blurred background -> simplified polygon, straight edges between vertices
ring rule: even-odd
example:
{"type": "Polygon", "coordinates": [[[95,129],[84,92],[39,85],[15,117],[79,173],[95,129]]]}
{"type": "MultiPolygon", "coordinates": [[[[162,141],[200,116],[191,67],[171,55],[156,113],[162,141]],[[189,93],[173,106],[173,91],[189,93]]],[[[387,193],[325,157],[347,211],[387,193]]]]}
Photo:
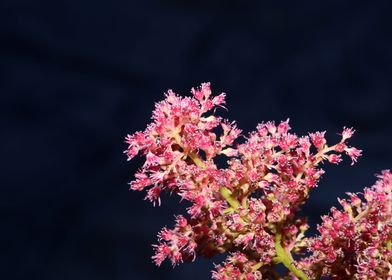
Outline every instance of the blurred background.
{"type": "Polygon", "coordinates": [[[304,209],[304,215],[309,215],[313,231],[320,218],[347,191],[358,191],[374,182],[374,174],[392,166],[392,83],[391,79],[392,43],[389,1],[328,1],[322,5],[316,1],[295,2],[291,1],[120,1],[92,1],[86,0],[44,1],[2,0],[0,4],[0,49],[1,159],[1,208],[2,224],[1,275],[6,279],[209,279],[214,260],[201,260],[172,269],[168,262],[158,269],[151,263],[152,243],[156,243],[156,233],[164,226],[173,226],[173,215],[184,211],[177,197],[164,196],[162,206],[158,208],[143,200],[144,193],[128,191],[128,184],[142,162],[139,158],[128,163],[123,153],[125,135],[145,128],[149,122],[154,103],[162,99],[165,91],[170,88],[180,95],[190,95],[190,88],[210,80],[214,93],[227,92],[228,113],[222,113],[238,123],[239,127],[249,133],[260,121],[290,119],[293,132],[300,134],[318,130],[327,130],[327,140],[336,141],[343,126],[353,126],[358,130],[351,144],[364,150],[362,158],[352,168],[348,158],[339,166],[330,167],[304,209]]]}

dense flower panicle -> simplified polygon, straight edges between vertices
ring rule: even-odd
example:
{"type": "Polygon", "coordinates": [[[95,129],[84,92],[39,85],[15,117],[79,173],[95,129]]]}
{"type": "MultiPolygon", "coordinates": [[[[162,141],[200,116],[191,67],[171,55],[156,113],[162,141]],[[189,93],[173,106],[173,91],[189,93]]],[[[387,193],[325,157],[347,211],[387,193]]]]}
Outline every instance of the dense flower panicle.
{"type": "Polygon", "coordinates": [[[249,134],[247,141],[237,147],[239,159],[229,161],[229,168],[225,171],[227,179],[226,187],[232,190],[237,187],[237,192],[243,192],[239,195],[247,197],[257,190],[262,190],[267,200],[267,217],[269,222],[276,223],[287,221],[288,215],[293,217],[299,206],[305,202],[311,189],[315,187],[324,172],[319,166],[325,159],[337,165],[342,159],[339,153],[351,149],[356,149],[356,153],[347,153],[355,161],[360,154],[360,150],[353,148],[348,148],[345,142],[353,133],[348,134],[345,128],[340,142],[329,147],[325,138],[325,132],[310,133],[310,137],[306,136],[300,137],[290,133],[290,128],[287,120],[277,126],[272,122],[259,124],[256,131],[249,134]],[[316,154],[311,151],[312,143],[316,150],[316,154]]]}
{"type": "Polygon", "coordinates": [[[231,156],[236,152],[230,147],[241,132],[236,125],[213,115],[210,111],[217,106],[223,106],[225,95],[220,95],[211,99],[210,84],[202,84],[201,89],[192,89],[195,98],[187,97],[183,98],[170,91],[166,95],[166,99],[156,104],[151,123],[146,130],[126,137],[126,142],[129,146],[125,152],[130,160],[141,151],[146,157],[146,161],[142,169],[137,173],[136,180],[130,183],[133,190],[142,190],[147,187],[153,186],[148,192],[146,198],[154,203],[160,203],[159,195],[163,189],[181,194],[184,199],[191,200],[196,197],[187,191],[193,193],[202,192],[206,199],[212,195],[204,186],[208,185],[207,181],[199,186],[190,183],[192,177],[198,178],[203,176],[202,171],[189,163],[191,160],[202,164],[199,154],[203,150],[207,162],[203,163],[213,170],[217,168],[210,160],[218,154],[226,154],[231,156]],[[219,137],[213,132],[218,126],[222,127],[223,133],[219,137]]]}
{"type": "Polygon", "coordinates": [[[313,277],[327,276],[339,279],[392,279],[392,173],[387,170],[382,172],[374,186],[365,189],[361,199],[358,194],[348,193],[350,198],[338,200],[343,210],[331,209],[331,215],[322,217],[323,222],[318,228],[321,235],[307,240],[312,256],[304,260],[303,264],[304,268],[308,269],[313,277]]]}
{"type": "MultiPolygon", "coordinates": [[[[290,270],[286,276],[301,279],[307,279],[305,274],[297,269],[291,253],[301,254],[306,247],[304,235],[308,227],[307,220],[298,216],[299,208],[307,199],[311,190],[316,187],[324,171],[320,166],[326,162],[337,164],[341,162],[343,153],[349,156],[353,164],[361,154],[360,150],[347,145],[347,140],[352,137],[354,130],[350,128],[344,128],[339,143],[330,145],[325,138],[325,132],[316,132],[300,137],[290,132],[289,119],[279,123],[267,122],[259,124],[256,130],[243,137],[246,141],[238,142],[241,132],[234,123],[215,115],[217,108],[225,106],[225,93],[213,97],[209,83],[204,83],[198,88],[191,90],[193,97],[181,97],[170,91],[165,95],[166,99],[156,104],[151,123],[145,130],[126,137],[127,149],[125,153],[130,160],[139,153],[145,156],[145,162],[131,183],[131,189],[139,191],[147,190],[146,199],[159,206],[161,192],[166,191],[177,194],[190,205],[187,209],[188,217],[177,216],[174,229],[163,228],[158,237],[160,243],[154,246],[155,254],[152,260],[159,266],[166,258],[174,265],[187,261],[192,261],[197,256],[211,257],[220,253],[229,253],[227,260],[213,271],[213,279],[268,279],[274,265],[282,263],[290,270]],[[217,167],[216,159],[217,155],[226,155],[228,164],[226,168],[217,167]]],[[[312,267],[312,263],[304,261],[297,263],[305,268],[312,267]]],[[[349,218],[341,216],[335,209],[341,223],[349,218]]],[[[331,252],[331,260],[335,258],[334,254],[343,254],[339,251],[331,252]]],[[[333,225],[347,228],[351,223],[333,225]]],[[[365,196],[372,197],[372,193],[368,192],[365,196]]],[[[312,274],[313,270],[309,269],[307,273],[312,274]]],[[[350,234],[349,229],[345,233],[350,234]]]]}

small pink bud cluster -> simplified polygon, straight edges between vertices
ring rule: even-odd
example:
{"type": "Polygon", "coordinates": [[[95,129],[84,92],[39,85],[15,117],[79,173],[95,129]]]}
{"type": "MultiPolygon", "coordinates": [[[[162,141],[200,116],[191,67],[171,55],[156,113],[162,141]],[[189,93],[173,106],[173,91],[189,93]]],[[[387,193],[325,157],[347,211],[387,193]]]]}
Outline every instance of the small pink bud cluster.
{"type": "Polygon", "coordinates": [[[170,259],[173,265],[183,261],[183,259],[190,259],[194,260],[196,256],[195,250],[197,246],[194,240],[194,233],[190,225],[188,225],[187,219],[180,215],[176,220],[176,226],[172,231],[164,227],[158,235],[159,240],[165,242],[159,245],[154,245],[156,253],[153,257],[154,262],[159,266],[166,258],[170,259]]]}
{"type": "MultiPolygon", "coordinates": [[[[339,143],[329,145],[325,138],[325,132],[317,132],[301,137],[291,133],[288,120],[279,123],[269,122],[259,124],[256,130],[247,135],[242,143],[238,141],[241,132],[234,123],[215,115],[217,108],[225,106],[225,93],[212,98],[209,82],[192,91],[193,97],[181,97],[169,91],[164,100],[156,104],[151,123],[146,130],[126,137],[128,148],[125,152],[130,160],[140,152],[147,158],[131,183],[131,189],[140,191],[147,190],[146,199],[159,206],[161,191],[179,194],[181,199],[189,202],[188,217],[177,216],[174,229],[163,228],[158,236],[159,244],[155,245],[154,262],[159,265],[168,258],[174,266],[184,261],[192,261],[197,256],[211,257],[221,253],[229,253],[223,265],[217,265],[211,278],[222,280],[247,279],[267,279],[272,275],[279,280],[274,266],[281,263],[288,269],[286,276],[302,280],[318,273],[332,273],[331,264],[345,253],[344,248],[322,252],[324,241],[303,238],[308,226],[306,219],[298,216],[299,207],[306,202],[311,190],[316,187],[324,171],[321,166],[325,161],[336,165],[340,162],[342,153],[348,155],[354,164],[362,151],[347,145],[346,141],[353,135],[354,129],[344,128],[339,143]],[[296,261],[292,255],[303,253],[308,245],[315,251],[314,256],[296,261]],[[227,168],[221,168],[217,165],[216,156],[227,156],[227,168]]],[[[347,238],[357,236],[349,216],[334,209],[334,217],[329,223],[340,228],[347,238]]],[[[342,202],[352,213],[354,219],[362,220],[370,212],[360,205],[352,210],[349,202],[342,202]]],[[[366,254],[367,259],[372,254],[378,260],[385,242],[368,246],[377,250],[366,254]]],[[[355,267],[365,274],[364,257],[355,267]]],[[[378,206],[372,210],[375,214],[382,209],[378,206]]],[[[336,247],[332,240],[325,248],[331,245],[336,247]]]]}
{"type": "Polygon", "coordinates": [[[221,265],[216,266],[216,271],[213,271],[212,275],[212,279],[217,280],[237,279],[252,280],[262,279],[262,274],[259,269],[260,267],[258,263],[254,260],[248,258],[246,254],[239,252],[235,252],[230,254],[226,261],[221,265]]]}
{"type": "Polygon", "coordinates": [[[320,236],[308,239],[307,243],[313,255],[303,261],[303,266],[313,278],[317,279],[321,276],[328,276],[334,279],[373,279],[377,280],[392,279],[392,173],[388,170],[384,170],[373,187],[364,189],[363,199],[360,199],[358,194],[347,193],[351,198],[339,200],[343,210],[332,208],[331,215],[322,217],[323,222],[318,228],[320,236]]]}

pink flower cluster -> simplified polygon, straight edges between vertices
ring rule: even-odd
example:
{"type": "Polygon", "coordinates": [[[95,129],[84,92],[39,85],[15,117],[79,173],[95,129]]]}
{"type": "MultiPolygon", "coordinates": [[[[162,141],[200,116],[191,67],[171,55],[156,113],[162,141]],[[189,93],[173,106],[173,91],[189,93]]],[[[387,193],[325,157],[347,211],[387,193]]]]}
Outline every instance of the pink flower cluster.
{"type": "Polygon", "coordinates": [[[343,199],[339,201],[343,209],[331,208],[331,215],[322,217],[322,224],[317,228],[321,235],[307,240],[308,247],[312,255],[301,263],[304,269],[308,270],[313,279],[317,279],[321,276],[328,276],[334,279],[358,279],[362,280],[371,279],[377,280],[392,279],[392,174],[388,169],[379,176],[379,180],[370,188],[365,188],[362,201],[357,194],[348,193],[350,200],[343,199]]]}
{"type": "MultiPolygon", "coordinates": [[[[140,152],[147,159],[131,183],[131,190],[147,191],[146,199],[156,205],[161,203],[160,195],[163,190],[177,194],[190,205],[187,209],[188,217],[177,216],[174,228],[165,228],[158,234],[159,244],[155,245],[154,262],[159,265],[168,258],[174,266],[184,261],[192,261],[197,256],[211,257],[217,254],[230,253],[223,265],[216,265],[212,278],[217,280],[279,278],[274,266],[282,263],[287,269],[287,276],[305,280],[316,275],[335,275],[334,267],[354,255],[343,255],[345,246],[362,243],[356,240],[369,235],[374,226],[379,227],[379,221],[385,221],[379,233],[390,231],[390,216],[378,214],[381,210],[390,211],[390,184],[382,192],[381,182],[378,188],[367,190],[368,195],[372,195],[372,203],[363,204],[341,201],[347,212],[334,211],[333,218],[324,218],[324,222],[320,229],[322,237],[308,240],[304,234],[308,227],[306,219],[298,216],[299,207],[306,201],[311,190],[316,187],[324,171],[320,166],[326,162],[338,165],[344,152],[354,164],[362,151],[349,146],[346,141],[353,136],[354,129],[344,127],[339,143],[328,145],[323,131],[300,137],[291,133],[288,120],[279,123],[269,122],[259,124],[255,130],[244,137],[234,123],[215,115],[218,108],[225,106],[225,93],[212,97],[209,82],[192,90],[193,97],[181,97],[169,90],[164,100],[156,104],[152,120],[145,131],[137,132],[126,137],[128,148],[125,152],[130,160],[140,152]],[[339,225],[343,235],[350,230],[346,243],[334,240],[331,234],[341,233],[331,230],[330,224],[339,225]],[[315,255],[296,261],[292,254],[302,254],[308,246],[315,255]],[[227,157],[227,168],[217,166],[217,157],[227,157]],[[353,219],[351,228],[343,230],[351,224],[344,221],[353,219]],[[363,230],[359,234],[357,228],[363,230]]],[[[386,268],[379,273],[384,276],[388,261],[379,257],[390,247],[391,236],[378,237],[378,243],[366,239],[366,245],[354,245],[360,248],[375,248],[371,256],[363,251],[363,255],[354,266],[362,276],[374,266],[366,264],[370,257],[378,265],[382,263],[386,268]],[[385,243],[390,244],[384,248],[385,243]]]]}

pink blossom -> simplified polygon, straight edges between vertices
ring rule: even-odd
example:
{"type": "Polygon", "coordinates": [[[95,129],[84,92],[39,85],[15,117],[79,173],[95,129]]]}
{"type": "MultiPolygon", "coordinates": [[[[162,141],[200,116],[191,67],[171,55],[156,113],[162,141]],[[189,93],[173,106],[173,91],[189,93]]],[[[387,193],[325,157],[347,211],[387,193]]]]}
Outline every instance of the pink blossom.
{"type": "Polygon", "coordinates": [[[341,162],[342,161],[341,156],[341,155],[334,154],[330,154],[328,157],[328,161],[333,164],[337,164],[341,162]]]}
{"type": "Polygon", "coordinates": [[[355,131],[353,128],[348,128],[344,127],[343,131],[341,135],[342,135],[342,139],[341,141],[343,142],[348,139],[351,138],[355,131]]]}
{"type": "Polygon", "coordinates": [[[306,240],[313,255],[301,262],[305,269],[309,270],[309,274],[336,278],[337,279],[390,279],[392,276],[391,264],[392,256],[391,244],[392,230],[392,174],[388,169],[379,176],[379,180],[370,188],[365,188],[363,201],[357,195],[349,193],[350,200],[338,200],[343,207],[343,210],[331,209],[332,216],[324,216],[322,224],[318,228],[320,235],[306,240]]]}
{"type": "Polygon", "coordinates": [[[279,124],[277,129],[279,134],[286,134],[290,129],[289,123],[289,119],[285,120],[287,121],[282,122],[279,124]]]}
{"type": "Polygon", "coordinates": [[[354,147],[346,147],[344,150],[349,157],[350,157],[352,161],[352,162],[351,166],[352,165],[356,162],[357,162],[358,157],[360,157],[362,153],[362,150],[360,150],[354,147]]]}
{"type": "Polygon", "coordinates": [[[323,148],[326,143],[325,136],[325,131],[321,132],[319,132],[311,133],[309,134],[314,145],[318,150],[323,148]]]}

